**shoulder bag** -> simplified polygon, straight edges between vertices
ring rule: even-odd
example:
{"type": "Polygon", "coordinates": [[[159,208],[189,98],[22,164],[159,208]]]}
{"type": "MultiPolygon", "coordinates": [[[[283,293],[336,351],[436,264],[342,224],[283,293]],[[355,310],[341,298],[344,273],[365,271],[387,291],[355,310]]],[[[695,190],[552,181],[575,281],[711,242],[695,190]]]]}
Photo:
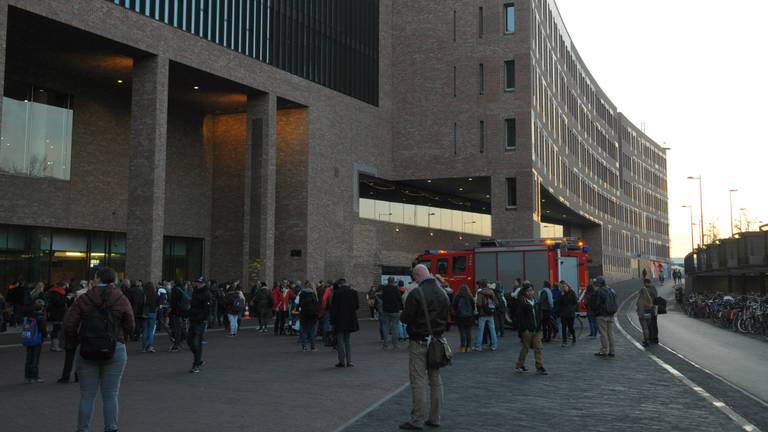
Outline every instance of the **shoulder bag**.
{"type": "Polygon", "coordinates": [[[450,365],[452,361],[452,352],[447,341],[443,336],[438,337],[434,337],[431,325],[431,321],[426,303],[426,297],[420,287],[418,291],[421,298],[423,309],[425,316],[429,335],[427,338],[427,368],[431,370],[438,369],[450,365]]]}

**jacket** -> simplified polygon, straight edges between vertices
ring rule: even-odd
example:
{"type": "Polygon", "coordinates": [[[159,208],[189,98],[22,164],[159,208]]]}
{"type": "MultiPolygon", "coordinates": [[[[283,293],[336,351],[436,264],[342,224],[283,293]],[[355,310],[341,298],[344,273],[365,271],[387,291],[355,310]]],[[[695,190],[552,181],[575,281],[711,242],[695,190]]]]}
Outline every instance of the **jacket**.
{"type": "Polygon", "coordinates": [[[636,306],[638,314],[643,314],[654,309],[654,300],[658,295],[656,289],[653,285],[644,285],[639,292],[636,306]]]}
{"type": "Polygon", "coordinates": [[[306,321],[317,320],[319,313],[319,303],[317,295],[313,289],[306,287],[299,293],[299,302],[300,318],[306,321]]]}
{"type": "Polygon", "coordinates": [[[387,285],[382,288],[381,292],[382,304],[382,309],[384,313],[397,313],[403,311],[403,304],[402,299],[399,288],[394,285],[387,285]]]}
{"type": "Polygon", "coordinates": [[[157,292],[153,293],[155,294],[145,295],[144,301],[144,305],[142,315],[145,318],[147,318],[149,314],[158,312],[160,298],[157,292]]]}
{"type": "Polygon", "coordinates": [[[534,333],[540,332],[542,327],[542,310],[541,303],[534,299],[533,305],[526,297],[519,300],[518,311],[518,333],[521,337],[524,331],[528,331],[534,333]]]}
{"type": "Polygon", "coordinates": [[[127,298],[117,287],[105,285],[97,285],[78,298],[65,316],[63,326],[65,334],[70,341],[80,341],[79,335],[81,323],[86,320],[95,308],[102,305],[102,296],[105,289],[108,290],[107,304],[112,314],[117,330],[116,338],[119,342],[126,343],[126,335],[132,335],[133,333],[135,324],[133,310],[130,303],[127,298]]]}
{"type": "Polygon", "coordinates": [[[47,307],[48,317],[51,322],[62,322],[67,309],[66,304],[66,293],[63,287],[59,286],[56,286],[50,290],[48,294],[48,298],[47,307]]]}
{"type": "Polygon", "coordinates": [[[538,300],[541,305],[541,309],[547,311],[551,310],[554,306],[554,302],[551,288],[545,287],[540,291],[538,300]],[[546,294],[547,302],[546,304],[540,299],[546,294]]]}
{"type": "Polygon", "coordinates": [[[499,308],[499,301],[495,292],[489,288],[483,288],[477,292],[476,301],[478,312],[480,316],[492,316],[495,314],[495,310],[499,308]],[[494,305],[494,311],[489,311],[486,305],[488,302],[492,302],[494,305]]]}
{"type": "Polygon", "coordinates": [[[332,289],[329,287],[327,287],[322,290],[321,298],[319,306],[319,317],[322,318],[330,311],[330,304],[332,289]]]}
{"type": "Polygon", "coordinates": [[[279,288],[273,290],[273,306],[275,311],[288,311],[290,301],[295,298],[295,293],[290,289],[283,290],[279,288]]]}
{"type": "Polygon", "coordinates": [[[40,334],[40,341],[41,345],[44,340],[48,337],[47,324],[43,312],[39,311],[34,311],[29,313],[26,319],[30,320],[33,319],[36,321],[36,326],[40,334]]]}
{"type": "Polygon", "coordinates": [[[207,285],[203,287],[194,289],[190,304],[189,319],[191,323],[198,324],[207,321],[210,314],[211,300],[211,294],[207,285]]]}
{"type": "Polygon", "coordinates": [[[270,311],[272,306],[272,301],[271,294],[268,289],[268,288],[264,287],[256,290],[253,299],[254,308],[260,313],[266,313],[270,311]]]}
{"type": "Polygon", "coordinates": [[[595,316],[597,312],[593,308],[595,302],[596,292],[593,286],[589,285],[587,288],[584,295],[585,307],[586,305],[588,315],[595,316]]]}
{"type": "Polygon", "coordinates": [[[425,299],[432,329],[433,336],[441,336],[445,330],[447,325],[450,307],[449,299],[442,287],[439,286],[434,278],[427,278],[419,283],[419,287],[414,289],[408,294],[400,320],[407,325],[407,331],[410,339],[415,341],[422,340],[429,335],[427,323],[427,318],[424,313],[423,302],[425,299]]]}
{"type": "Polygon", "coordinates": [[[331,322],[336,333],[349,333],[359,331],[359,325],[357,317],[357,311],[359,308],[359,302],[358,293],[349,286],[340,286],[334,290],[332,298],[331,309],[331,322]]]}
{"type": "Polygon", "coordinates": [[[128,291],[130,298],[129,296],[129,300],[133,308],[134,316],[143,316],[144,305],[145,301],[145,296],[144,291],[141,286],[134,286],[128,291]]]}
{"type": "Polygon", "coordinates": [[[578,300],[573,290],[570,290],[566,293],[562,293],[559,300],[560,310],[560,316],[564,318],[574,318],[576,312],[578,300]]]}

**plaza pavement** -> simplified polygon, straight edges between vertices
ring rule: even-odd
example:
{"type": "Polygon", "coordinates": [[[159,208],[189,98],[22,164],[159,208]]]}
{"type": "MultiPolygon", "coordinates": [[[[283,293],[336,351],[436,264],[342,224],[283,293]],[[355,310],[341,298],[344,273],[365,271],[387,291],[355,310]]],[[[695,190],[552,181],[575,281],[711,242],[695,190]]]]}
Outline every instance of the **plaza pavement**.
{"type": "MultiPolygon", "coordinates": [[[[362,320],[362,331],[352,336],[354,368],[336,369],[336,352],[322,346],[316,353],[302,353],[294,337],[276,337],[245,328],[237,338],[226,338],[221,330],[210,332],[203,370],[199,375],[190,375],[191,353],[167,353],[167,338],[160,336],[157,354],[140,354],[135,343],[129,347],[129,361],[120,394],[120,425],[122,431],[291,431],[396,431],[399,423],[407,419],[410,408],[410,392],[407,383],[407,351],[381,352],[375,323],[362,320]]],[[[446,397],[442,431],[656,431],[733,431],[744,430],[720,410],[673,376],[617,332],[617,358],[603,359],[592,356],[600,344],[584,333],[575,346],[561,348],[559,343],[544,344],[544,362],[551,375],[517,374],[513,370],[519,344],[515,333],[508,331],[497,352],[457,353],[455,364],[443,371],[446,397]]],[[[40,373],[48,382],[36,385],[23,384],[23,352],[20,347],[0,348],[0,399],[3,431],[74,431],[79,393],[76,384],[56,385],[64,353],[43,352],[40,373]]],[[[765,421],[764,411],[749,411],[755,424],[765,421]]],[[[95,431],[102,426],[98,402],[94,418],[95,431]]],[[[455,347],[457,334],[455,330],[449,335],[455,347]]],[[[533,352],[527,363],[532,367],[533,352]]]]}

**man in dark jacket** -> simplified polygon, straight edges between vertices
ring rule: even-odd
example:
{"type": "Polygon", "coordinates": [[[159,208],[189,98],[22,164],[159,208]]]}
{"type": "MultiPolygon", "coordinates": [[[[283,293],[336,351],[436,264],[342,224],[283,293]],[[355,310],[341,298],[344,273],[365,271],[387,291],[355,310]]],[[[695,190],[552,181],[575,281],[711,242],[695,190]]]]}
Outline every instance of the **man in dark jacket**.
{"type": "Polygon", "coordinates": [[[190,373],[200,373],[200,367],[204,363],[202,359],[203,347],[202,341],[204,337],[211,305],[211,296],[207,279],[201,276],[195,283],[195,287],[190,304],[189,317],[189,326],[187,342],[194,356],[193,365],[190,373]]]}
{"type": "Polygon", "coordinates": [[[184,299],[186,287],[180,283],[174,283],[170,293],[169,317],[172,333],[172,345],[170,349],[171,352],[179,352],[179,347],[186,335],[186,327],[185,320],[188,316],[189,311],[185,304],[187,303],[184,299]]]}
{"type": "Polygon", "coordinates": [[[524,281],[522,289],[522,295],[518,307],[518,320],[519,326],[518,333],[522,344],[516,366],[516,372],[525,372],[528,370],[524,365],[530,347],[533,346],[535,357],[535,363],[538,374],[546,375],[548,371],[543,367],[542,356],[542,329],[543,311],[540,303],[536,301],[532,284],[528,281],[524,281]]]}
{"type": "Polygon", "coordinates": [[[347,283],[345,279],[341,279],[334,284],[334,289],[331,304],[331,320],[332,326],[337,338],[337,352],[339,361],[335,367],[353,367],[351,360],[351,352],[350,337],[351,333],[359,331],[359,324],[357,318],[357,311],[359,308],[359,300],[357,292],[352,289],[347,283]]]}
{"type": "Polygon", "coordinates": [[[57,352],[62,351],[59,338],[62,327],[62,323],[67,309],[66,302],[66,291],[63,283],[59,281],[48,293],[48,307],[47,305],[48,320],[52,325],[51,342],[50,351],[57,352]]]}
{"type": "Polygon", "coordinates": [[[397,349],[397,345],[399,333],[400,313],[403,309],[402,297],[393,277],[389,277],[387,285],[383,287],[380,294],[382,305],[382,309],[381,314],[384,322],[383,329],[383,350],[389,347],[388,341],[390,341],[393,349],[397,349]]]}
{"type": "Polygon", "coordinates": [[[411,430],[419,430],[425,425],[439,428],[443,398],[443,388],[439,369],[427,369],[427,354],[428,344],[431,337],[441,337],[446,328],[450,307],[449,297],[424,265],[418,264],[413,271],[413,279],[420,284],[408,294],[400,320],[406,324],[410,340],[409,347],[409,377],[412,390],[413,403],[410,420],[400,425],[400,429],[411,430]],[[429,412],[427,412],[427,390],[428,386],[431,393],[430,397],[429,412]],[[427,311],[425,315],[425,303],[427,311]],[[430,336],[430,326],[432,332],[430,336]]]}

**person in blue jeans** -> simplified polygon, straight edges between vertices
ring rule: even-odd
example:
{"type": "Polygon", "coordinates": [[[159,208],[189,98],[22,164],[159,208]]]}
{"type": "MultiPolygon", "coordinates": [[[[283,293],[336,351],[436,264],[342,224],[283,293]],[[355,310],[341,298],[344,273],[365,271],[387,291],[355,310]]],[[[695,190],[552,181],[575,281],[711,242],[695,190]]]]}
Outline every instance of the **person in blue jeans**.
{"type": "Polygon", "coordinates": [[[155,336],[157,321],[157,313],[159,304],[159,300],[155,284],[147,280],[143,285],[145,300],[143,308],[143,312],[144,318],[143,322],[142,343],[142,351],[144,352],[155,353],[155,336]]]}
{"type": "Polygon", "coordinates": [[[476,295],[476,306],[479,314],[478,325],[478,333],[474,344],[473,351],[482,351],[481,345],[483,340],[483,334],[487,324],[489,331],[491,350],[494,351],[497,349],[497,339],[495,325],[495,312],[499,305],[499,301],[494,291],[489,288],[486,280],[479,281],[479,289],[476,295]]]}
{"type": "Polygon", "coordinates": [[[47,336],[47,324],[43,313],[44,301],[39,298],[24,319],[24,325],[22,328],[22,343],[26,348],[25,373],[25,383],[41,383],[45,381],[39,378],[39,363],[42,345],[43,342],[47,336]]]}
{"type": "Polygon", "coordinates": [[[94,287],[77,299],[65,317],[64,330],[67,337],[76,338],[80,341],[81,350],[88,340],[85,334],[78,334],[82,322],[88,322],[89,317],[101,307],[105,307],[111,314],[115,324],[114,335],[116,339],[115,351],[111,358],[104,360],[89,360],[81,357],[77,367],[81,394],[78,415],[78,432],[90,432],[93,407],[97,392],[101,391],[105,432],[118,432],[118,396],[121,379],[127,363],[126,340],[133,333],[135,324],[133,310],[127,298],[115,285],[115,272],[111,268],[103,267],[96,274],[94,287]]]}

